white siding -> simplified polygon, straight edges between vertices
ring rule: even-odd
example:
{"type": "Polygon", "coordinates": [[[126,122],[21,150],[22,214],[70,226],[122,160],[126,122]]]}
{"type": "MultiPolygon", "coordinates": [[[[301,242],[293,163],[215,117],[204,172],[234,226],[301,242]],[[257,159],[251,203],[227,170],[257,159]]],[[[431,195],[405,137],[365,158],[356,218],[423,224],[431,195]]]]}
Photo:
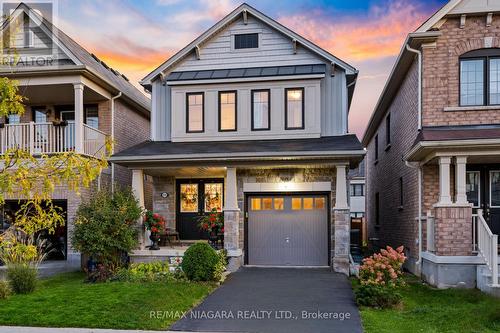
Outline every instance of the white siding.
{"type": "Polygon", "coordinates": [[[196,59],[195,53],[191,54],[171,71],[179,71],[204,70],[227,68],[258,67],[308,64],[316,64],[323,63],[323,60],[309,51],[299,46],[295,55],[291,39],[283,35],[254,18],[249,16],[247,25],[244,24],[242,18],[236,21],[200,47],[200,60],[196,59]],[[235,34],[241,33],[259,33],[259,49],[254,49],[234,50],[232,47],[232,40],[235,34]]]}
{"type": "Polygon", "coordinates": [[[172,87],[172,116],[171,141],[179,141],[222,140],[279,139],[294,138],[307,138],[320,137],[321,133],[320,94],[320,80],[305,80],[301,81],[289,81],[258,83],[247,83],[172,87]],[[285,103],[284,88],[305,87],[305,130],[285,130],[285,103]],[[252,89],[271,89],[271,129],[267,131],[251,131],[251,93],[252,89]],[[218,132],[218,91],[237,90],[238,103],[237,108],[237,132],[218,132]],[[205,129],[204,133],[186,133],[186,96],[187,92],[205,92],[205,129]]]}

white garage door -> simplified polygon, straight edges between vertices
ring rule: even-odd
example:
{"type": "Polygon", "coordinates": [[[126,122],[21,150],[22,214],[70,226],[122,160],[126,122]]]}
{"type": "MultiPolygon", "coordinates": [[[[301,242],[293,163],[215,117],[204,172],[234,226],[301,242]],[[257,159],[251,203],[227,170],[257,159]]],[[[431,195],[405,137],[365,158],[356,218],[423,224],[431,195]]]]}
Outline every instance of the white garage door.
{"type": "Polygon", "coordinates": [[[297,266],[328,266],[328,207],[326,195],[301,195],[257,195],[248,197],[248,226],[248,265],[297,266]]]}

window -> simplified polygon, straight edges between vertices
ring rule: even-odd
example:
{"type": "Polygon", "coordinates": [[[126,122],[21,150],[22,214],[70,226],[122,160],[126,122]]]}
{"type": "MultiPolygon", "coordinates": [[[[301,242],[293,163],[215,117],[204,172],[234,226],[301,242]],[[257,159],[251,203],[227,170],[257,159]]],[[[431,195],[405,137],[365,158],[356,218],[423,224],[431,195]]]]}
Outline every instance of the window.
{"type": "Polygon", "coordinates": [[[374,148],[375,152],[374,153],[375,159],[375,163],[379,162],[378,161],[378,149],[379,151],[378,144],[378,135],[376,135],[375,138],[374,144],[374,148]]]}
{"type": "Polygon", "coordinates": [[[351,184],[350,187],[350,195],[356,197],[364,196],[364,185],[362,184],[351,184]]]}
{"type": "Polygon", "coordinates": [[[301,210],[302,208],[302,198],[292,198],[292,210],[301,210]]]}
{"type": "Polygon", "coordinates": [[[32,107],[33,113],[33,119],[35,123],[46,123],[47,121],[47,116],[46,109],[43,107],[32,107]]]}
{"type": "Polygon", "coordinates": [[[204,132],[204,93],[187,93],[186,96],[187,103],[186,117],[187,127],[186,131],[189,133],[199,133],[204,132]]]}
{"type": "Polygon", "coordinates": [[[390,146],[391,142],[391,116],[389,113],[386,118],[386,146],[390,146]]]}
{"type": "Polygon", "coordinates": [[[8,116],[7,119],[6,118],[8,124],[19,124],[20,122],[20,115],[18,114],[12,114],[8,116]]]}
{"type": "Polygon", "coordinates": [[[399,199],[400,203],[400,207],[403,207],[404,205],[404,184],[403,177],[400,177],[399,180],[399,189],[400,197],[399,199]]]}
{"type": "Polygon", "coordinates": [[[251,122],[253,131],[262,130],[270,130],[270,90],[252,90],[251,95],[251,108],[252,118],[251,122]]]}
{"type": "Polygon", "coordinates": [[[351,212],[350,215],[351,218],[363,218],[365,214],[362,212],[351,212]]]}
{"type": "Polygon", "coordinates": [[[185,213],[194,213],[198,212],[198,184],[180,184],[180,212],[185,213]]]}
{"type": "Polygon", "coordinates": [[[210,212],[215,208],[218,212],[222,212],[223,200],[223,183],[204,183],[204,188],[205,212],[210,212]]]}
{"type": "Polygon", "coordinates": [[[325,198],[316,198],[314,199],[315,209],[321,210],[325,209],[325,198]]]}
{"type": "Polygon", "coordinates": [[[285,91],[285,129],[289,130],[292,129],[304,129],[304,88],[286,88],[285,91]]]}
{"type": "Polygon", "coordinates": [[[277,210],[284,210],[284,198],[274,198],[274,209],[277,210]]]}
{"type": "Polygon", "coordinates": [[[259,38],[258,33],[252,33],[248,34],[238,34],[234,36],[234,48],[237,49],[259,48],[259,38]]]}
{"type": "Polygon", "coordinates": [[[97,129],[99,128],[99,124],[98,109],[97,105],[94,105],[90,106],[85,106],[85,124],[86,124],[91,127],[97,129]]]}
{"type": "Polygon", "coordinates": [[[271,198],[263,198],[262,201],[262,209],[265,210],[272,210],[273,208],[273,199],[271,198]]]}
{"type": "Polygon", "coordinates": [[[500,105],[500,49],[491,48],[493,49],[482,49],[469,52],[461,56],[460,61],[460,106],[467,106],[500,105]]]}
{"type": "Polygon", "coordinates": [[[259,198],[252,198],[251,201],[251,210],[252,210],[256,211],[261,210],[261,199],[259,198]]]}
{"type": "Polygon", "coordinates": [[[304,198],[303,201],[303,209],[306,210],[312,210],[313,208],[313,198],[304,198]]]}
{"type": "Polygon", "coordinates": [[[478,171],[470,171],[466,173],[466,188],[467,200],[468,202],[473,204],[474,207],[479,207],[480,205],[480,172],[478,171]]]}
{"type": "Polygon", "coordinates": [[[376,226],[380,226],[380,204],[379,199],[379,195],[378,191],[375,195],[375,224],[376,226]]]}
{"type": "Polygon", "coordinates": [[[237,131],[237,91],[228,91],[226,92],[219,92],[219,131],[223,132],[226,131],[237,131]]]}

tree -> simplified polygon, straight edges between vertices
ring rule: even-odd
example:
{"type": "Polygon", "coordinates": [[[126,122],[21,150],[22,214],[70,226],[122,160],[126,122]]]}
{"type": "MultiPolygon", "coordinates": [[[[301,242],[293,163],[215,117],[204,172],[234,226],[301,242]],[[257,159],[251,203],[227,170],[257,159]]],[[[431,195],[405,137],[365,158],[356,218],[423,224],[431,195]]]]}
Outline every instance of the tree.
{"type": "MultiPolygon", "coordinates": [[[[99,156],[90,157],[71,152],[67,152],[58,154],[34,156],[28,151],[18,147],[10,148],[0,155],[0,205],[5,203],[5,197],[15,197],[24,199],[20,209],[16,214],[14,224],[0,236],[0,258],[7,262],[15,252],[17,260],[33,262],[33,248],[36,248],[38,259],[42,256],[41,249],[37,246],[35,237],[39,231],[44,230],[54,234],[56,227],[64,225],[64,216],[60,209],[52,204],[52,195],[57,185],[65,184],[71,190],[78,194],[82,187],[89,187],[107,165],[108,152],[111,151],[111,143],[108,139],[99,156]],[[23,256],[24,249],[29,249],[30,255],[23,256]]],[[[0,80],[0,117],[7,117],[11,115],[22,115],[24,111],[24,97],[19,94],[18,83],[3,76],[0,80]]]]}

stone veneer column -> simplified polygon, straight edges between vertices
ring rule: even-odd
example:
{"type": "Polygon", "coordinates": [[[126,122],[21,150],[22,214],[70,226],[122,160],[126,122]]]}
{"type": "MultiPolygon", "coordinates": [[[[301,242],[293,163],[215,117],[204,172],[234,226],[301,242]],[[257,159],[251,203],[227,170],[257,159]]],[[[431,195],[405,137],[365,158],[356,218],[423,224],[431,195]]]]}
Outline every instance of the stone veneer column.
{"type": "Polygon", "coordinates": [[[349,275],[349,260],[350,238],[350,211],[347,199],[347,173],[346,171],[347,165],[336,165],[336,177],[335,198],[336,196],[335,206],[332,213],[334,221],[334,248],[332,262],[334,271],[348,275],[349,275]]]}
{"type": "Polygon", "coordinates": [[[237,200],[237,179],[236,168],[228,166],[226,176],[226,193],[224,207],[224,246],[228,253],[229,261],[228,270],[233,271],[237,270],[241,265],[242,250],[239,246],[239,229],[240,211],[237,200]]]}

